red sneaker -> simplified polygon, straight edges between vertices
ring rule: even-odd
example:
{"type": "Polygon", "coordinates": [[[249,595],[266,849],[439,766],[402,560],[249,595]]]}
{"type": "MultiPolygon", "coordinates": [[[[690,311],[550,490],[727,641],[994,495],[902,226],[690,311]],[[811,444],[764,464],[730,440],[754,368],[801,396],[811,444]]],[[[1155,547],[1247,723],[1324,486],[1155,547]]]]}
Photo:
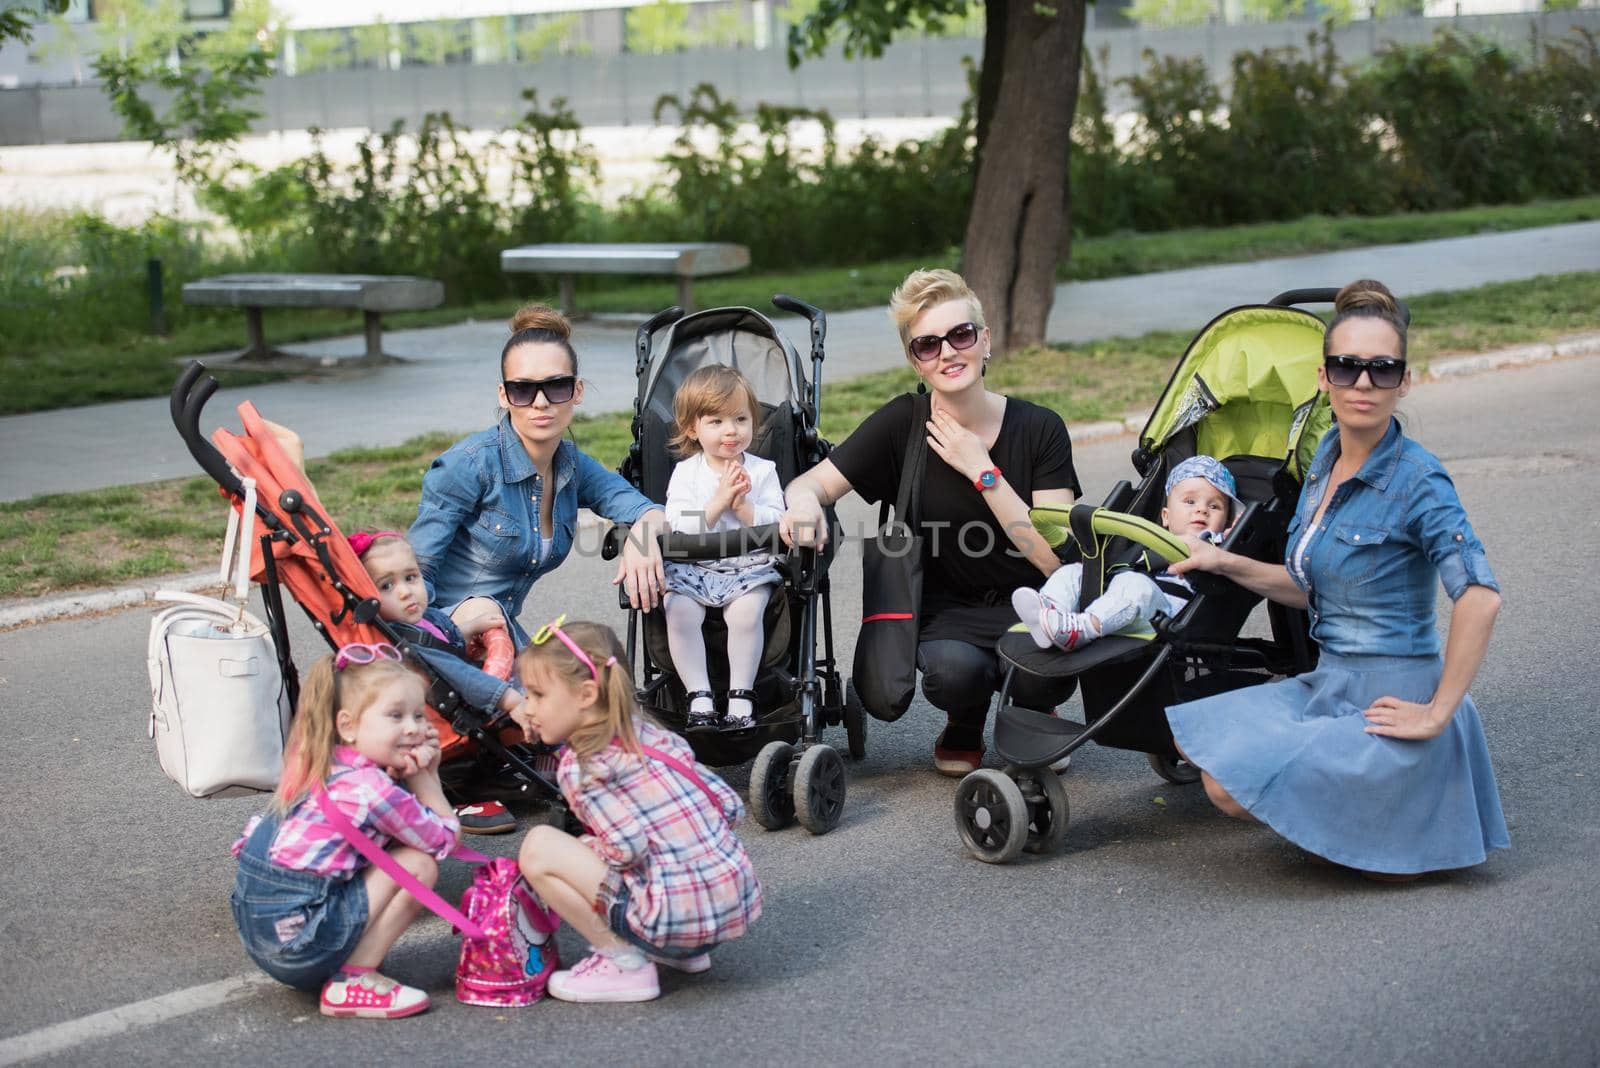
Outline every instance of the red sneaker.
{"type": "Polygon", "coordinates": [[[429,1009],[430,998],[423,990],[405,986],[374,971],[369,971],[356,976],[337,975],[326,983],[321,992],[320,1011],[323,1016],[381,1019],[395,1019],[417,1014],[429,1009]]]}
{"type": "Polygon", "coordinates": [[[485,835],[508,833],[516,830],[516,818],[498,801],[485,800],[458,806],[455,811],[462,830],[467,833],[485,835]]]}
{"type": "Polygon", "coordinates": [[[934,746],[934,767],[940,774],[950,777],[963,777],[978,769],[981,765],[985,752],[981,745],[975,749],[958,749],[945,746],[944,741],[946,732],[942,731],[934,746]]]}

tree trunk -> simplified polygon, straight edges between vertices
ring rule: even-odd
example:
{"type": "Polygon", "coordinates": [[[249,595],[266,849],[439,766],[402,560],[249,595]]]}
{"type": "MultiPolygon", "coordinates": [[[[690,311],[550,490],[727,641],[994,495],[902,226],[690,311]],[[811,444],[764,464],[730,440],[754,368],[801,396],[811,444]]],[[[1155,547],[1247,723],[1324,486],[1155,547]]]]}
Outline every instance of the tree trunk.
{"type": "Polygon", "coordinates": [[[1005,33],[1007,6],[1003,1],[985,4],[985,27],[984,48],[979,73],[974,121],[975,158],[981,158],[997,101],[1004,60],[1005,33]]]}
{"type": "MultiPolygon", "coordinates": [[[[1004,32],[994,109],[983,138],[964,242],[963,264],[966,277],[984,304],[996,354],[1043,342],[1054,294],[1056,269],[1066,217],[1070,132],[1077,98],[1085,17],[1085,0],[990,0],[989,10],[1003,6],[1004,32]]],[[[985,58],[994,53],[986,41],[985,58]]]]}

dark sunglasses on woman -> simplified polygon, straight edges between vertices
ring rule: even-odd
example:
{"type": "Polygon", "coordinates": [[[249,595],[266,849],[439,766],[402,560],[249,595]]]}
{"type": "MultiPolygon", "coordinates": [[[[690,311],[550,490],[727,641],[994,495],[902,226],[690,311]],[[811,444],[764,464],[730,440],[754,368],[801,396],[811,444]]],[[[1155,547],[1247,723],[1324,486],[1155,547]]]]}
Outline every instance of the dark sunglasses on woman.
{"type": "Polygon", "coordinates": [[[509,404],[515,407],[531,406],[539,393],[543,392],[547,402],[553,405],[561,404],[569,401],[574,397],[577,377],[569,374],[538,380],[504,380],[502,384],[509,404]]]}
{"type": "Polygon", "coordinates": [[[1348,387],[1356,385],[1363,371],[1367,373],[1372,386],[1379,389],[1394,389],[1400,385],[1406,370],[1406,360],[1384,357],[1369,360],[1347,355],[1327,355],[1324,359],[1325,374],[1329,383],[1335,386],[1348,387]]]}
{"type": "Polygon", "coordinates": [[[963,351],[972,347],[978,339],[979,329],[974,322],[965,322],[955,326],[944,335],[922,335],[911,338],[908,344],[909,352],[920,361],[931,360],[940,354],[944,342],[948,341],[953,350],[963,351]]]}

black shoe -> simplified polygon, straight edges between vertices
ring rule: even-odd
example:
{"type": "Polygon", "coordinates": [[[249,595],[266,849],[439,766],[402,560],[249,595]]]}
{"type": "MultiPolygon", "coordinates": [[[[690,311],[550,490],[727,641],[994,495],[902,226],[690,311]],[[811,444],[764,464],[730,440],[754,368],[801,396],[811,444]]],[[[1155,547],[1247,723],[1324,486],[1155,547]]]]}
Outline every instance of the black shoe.
{"type": "Polygon", "coordinates": [[[741,699],[749,702],[752,709],[748,718],[734,716],[731,711],[722,719],[722,727],[727,730],[743,730],[755,727],[754,708],[757,693],[751,689],[730,689],[727,693],[730,710],[733,699],[741,699]]]}
{"type": "MultiPolygon", "coordinates": [[[[713,709],[701,712],[689,711],[686,717],[686,730],[692,732],[715,731],[719,724],[719,717],[713,706],[713,709]]],[[[690,703],[691,709],[694,701],[699,698],[714,698],[710,690],[689,691],[686,696],[690,703]]]]}

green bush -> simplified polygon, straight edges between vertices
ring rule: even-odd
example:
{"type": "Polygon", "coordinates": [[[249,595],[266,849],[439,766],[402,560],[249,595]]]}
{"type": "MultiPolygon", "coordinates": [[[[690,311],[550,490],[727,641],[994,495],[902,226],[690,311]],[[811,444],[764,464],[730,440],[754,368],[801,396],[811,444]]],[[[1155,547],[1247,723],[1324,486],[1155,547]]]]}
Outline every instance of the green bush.
{"type": "Polygon", "coordinates": [[[824,264],[855,264],[900,256],[941,253],[960,240],[971,190],[970,123],[964,120],[932,139],[889,147],[869,138],[849,154],[838,147],[833,118],[824,110],[759,105],[748,121],[733,101],[723,99],[712,85],[700,84],[685,100],[670,94],[658,100],[654,119],[683,127],[663,161],[668,175],[659,184],[623,201],[609,225],[614,240],[720,240],[745,244],[763,270],[824,264]],[[822,143],[814,154],[797,150],[793,142],[802,124],[818,124],[822,143]]]}
{"type": "Polygon", "coordinates": [[[1442,29],[1427,45],[1389,45],[1364,65],[1339,65],[1327,35],[1312,34],[1307,50],[1280,48],[1235,55],[1227,96],[1215,87],[1202,61],[1146,54],[1146,70],[1118,81],[1133,99],[1135,122],[1125,145],[1113,138],[1104,92],[1093,63],[1087,58],[1073,138],[1074,227],[1087,234],[1284,220],[1308,215],[1371,215],[1579,195],[1600,189],[1600,53],[1592,36],[1582,32],[1546,48],[1536,61],[1479,38],[1442,29]]]}

